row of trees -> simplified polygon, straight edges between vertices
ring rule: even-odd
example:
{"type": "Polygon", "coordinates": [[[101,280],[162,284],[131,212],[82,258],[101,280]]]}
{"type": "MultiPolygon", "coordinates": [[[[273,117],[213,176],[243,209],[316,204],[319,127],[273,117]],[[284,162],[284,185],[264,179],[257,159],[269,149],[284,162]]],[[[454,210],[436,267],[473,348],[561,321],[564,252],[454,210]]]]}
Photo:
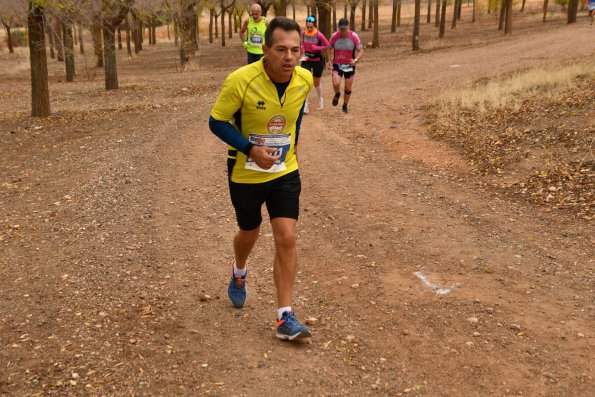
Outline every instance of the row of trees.
{"type": "MultiPolygon", "coordinates": [[[[73,81],[75,73],[74,47],[78,38],[79,52],[84,53],[83,36],[83,26],[87,27],[93,39],[93,47],[97,59],[96,66],[105,68],[105,89],[118,89],[116,57],[116,44],[122,49],[122,39],[121,30],[125,32],[128,55],[132,57],[132,44],[136,54],[142,50],[145,29],[149,30],[149,44],[155,44],[157,39],[155,32],[156,26],[163,24],[174,27],[175,44],[179,47],[180,64],[184,67],[198,49],[198,17],[206,11],[209,16],[209,42],[213,42],[213,35],[218,38],[220,26],[221,46],[225,46],[227,19],[228,37],[232,38],[232,29],[237,32],[250,0],[0,0],[0,19],[6,29],[11,44],[10,27],[18,25],[26,14],[30,50],[32,91],[32,116],[47,116],[50,112],[47,78],[46,37],[49,43],[50,55],[65,63],[66,81],[73,81]]],[[[304,0],[308,13],[317,16],[319,29],[328,37],[336,29],[338,8],[343,6],[343,17],[348,17],[354,30],[356,11],[361,9],[361,30],[373,29],[372,47],[379,47],[378,0],[322,0],[304,0]]],[[[445,36],[447,0],[435,0],[435,8],[431,0],[427,0],[427,23],[431,23],[431,16],[434,9],[434,24],[438,29],[439,37],[445,36]]],[[[488,0],[488,13],[497,11],[500,4],[500,16],[499,29],[504,29],[505,33],[511,33],[512,0],[488,0]]],[[[295,20],[295,0],[258,0],[265,16],[273,8],[275,15],[287,16],[290,6],[295,20]]],[[[415,0],[412,50],[419,50],[419,33],[421,18],[421,0],[415,0]]],[[[395,32],[401,21],[402,0],[392,0],[391,32],[395,32]]],[[[455,29],[457,21],[461,18],[462,0],[453,0],[453,15],[451,28],[455,29]]],[[[569,0],[571,4],[568,9],[568,23],[575,22],[579,0],[569,0]]],[[[475,5],[477,0],[466,0],[473,5],[472,21],[475,21],[475,5]]],[[[547,9],[548,0],[544,0],[544,8],[547,9]]],[[[525,3],[520,6],[523,12],[525,3]]]]}

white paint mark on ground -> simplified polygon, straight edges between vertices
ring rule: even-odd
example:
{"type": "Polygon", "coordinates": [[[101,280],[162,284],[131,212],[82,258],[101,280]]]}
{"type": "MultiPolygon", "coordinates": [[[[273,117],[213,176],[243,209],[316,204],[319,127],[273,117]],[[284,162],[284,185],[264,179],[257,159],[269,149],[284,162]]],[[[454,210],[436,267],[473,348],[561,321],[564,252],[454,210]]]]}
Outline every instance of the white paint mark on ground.
{"type": "Polygon", "coordinates": [[[435,294],[440,295],[445,295],[449,293],[455,288],[456,288],[456,285],[453,285],[448,288],[441,288],[438,286],[434,284],[424,275],[421,272],[417,271],[418,272],[414,272],[414,275],[418,277],[422,282],[425,285],[435,294]]]}

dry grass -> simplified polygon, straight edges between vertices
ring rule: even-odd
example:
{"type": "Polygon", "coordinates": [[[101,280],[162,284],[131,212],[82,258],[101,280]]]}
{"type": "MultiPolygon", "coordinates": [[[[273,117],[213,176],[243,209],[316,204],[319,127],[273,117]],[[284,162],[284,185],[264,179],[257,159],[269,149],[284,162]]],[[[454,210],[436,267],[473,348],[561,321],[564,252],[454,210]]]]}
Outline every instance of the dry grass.
{"type": "Polygon", "coordinates": [[[447,142],[458,149],[482,175],[498,177],[491,184],[496,188],[504,190],[512,195],[525,197],[536,203],[544,204],[553,208],[570,209],[577,215],[586,219],[593,219],[595,207],[595,63],[591,60],[544,69],[533,69],[489,80],[482,80],[442,94],[429,112],[430,134],[434,137],[447,142]]]}
{"type": "Polygon", "coordinates": [[[455,109],[475,110],[481,112],[505,109],[519,110],[524,100],[537,94],[543,95],[546,100],[558,97],[563,92],[576,85],[576,78],[582,76],[595,76],[595,62],[581,62],[572,64],[546,68],[533,69],[516,73],[511,76],[504,76],[493,80],[485,81],[471,82],[457,89],[443,93],[438,100],[438,111],[448,113],[455,109]]]}

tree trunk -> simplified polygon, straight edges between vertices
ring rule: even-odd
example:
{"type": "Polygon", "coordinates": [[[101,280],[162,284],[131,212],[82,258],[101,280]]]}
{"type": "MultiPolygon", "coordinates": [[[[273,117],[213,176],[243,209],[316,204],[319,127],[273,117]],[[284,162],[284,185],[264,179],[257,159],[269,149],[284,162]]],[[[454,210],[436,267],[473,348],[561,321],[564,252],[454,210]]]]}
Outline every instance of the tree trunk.
{"type": "Polygon", "coordinates": [[[458,20],[462,19],[461,18],[462,12],[462,0],[458,0],[458,5],[456,15],[458,20]]]}
{"type": "Polygon", "coordinates": [[[116,32],[117,32],[117,36],[118,48],[119,50],[123,49],[122,41],[121,28],[122,27],[118,26],[116,32]]]}
{"type": "Polygon", "coordinates": [[[317,21],[318,23],[318,28],[326,38],[330,39],[332,33],[331,10],[331,5],[330,0],[317,0],[315,2],[319,17],[317,21]]]}
{"type": "Polygon", "coordinates": [[[221,43],[222,47],[225,47],[226,43],[225,42],[225,11],[223,8],[221,11],[221,43]]]}
{"type": "Polygon", "coordinates": [[[136,28],[136,32],[138,48],[139,52],[143,50],[144,36],[144,27],[143,23],[141,19],[137,17],[136,24],[137,24],[136,28]]]}
{"type": "Polygon", "coordinates": [[[104,59],[104,64],[105,86],[106,90],[112,90],[119,88],[118,81],[116,55],[116,29],[131,11],[130,6],[133,0],[118,0],[111,3],[104,0],[102,13],[103,19],[104,59]]]}
{"type": "Polygon", "coordinates": [[[155,17],[152,18],[152,23],[151,32],[153,39],[153,45],[157,45],[156,28],[157,22],[155,17]]]}
{"type": "Polygon", "coordinates": [[[397,27],[400,27],[401,25],[401,18],[402,4],[402,0],[397,0],[397,27]]]}
{"type": "Polygon", "coordinates": [[[522,0],[522,4],[520,12],[524,12],[526,0],[522,0]]]}
{"type": "Polygon", "coordinates": [[[78,27],[79,37],[79,50],[80,54],[84,54],[85,53],[84,42],[84,33],[82,23],[80,23],[76,26],[78,27]]]}
{"type": "Polygon", "coordinates": [[[336,5],[337,4],[333,3],[332,10],[333,28],[333,32],[337,30],[337,12],[336,5]]]}
{"type": "Polygon", "coordinates": [[[373,13],[370,17],[373,15],[374,22],[373,27],[373,35],[372,48],[376,48],[380,47],[379,36],[379,27],[378,8],[378,4],[379,0],[370,0],[370,2],[373,2],[373,13]]]}
{"type": "Polygon", "coordinates": [[[182,67],[186,66],[194,54],[195,48],[194,38],[196,37],[195,32],[195,21],[197,17],[194,8],[194,4],[190,2],[187,2],[181,12],[179,23],[180,37],[180,63],[182,67]]]}
{"type": "Polygon", "coordinates": [[[428,0],[427,14],[427,18],[426,23],[429,24],[431,23],[431,0],[428,0]]]}
{"type": "Polygon", "coordinates": [[[216,12],[214,15],[214,30],[215,38],[218,39],[219,37],[219,27],[218,20],[219,16],[216,12]]]}
{"type": "Polygon", "coordinates": [[[391,28],[391,33],[397,32],[396,31],[397,23],[396,19],[397,11],[397,1],[399,0],[392,0],[392,9],[391,28]]]}
{"type": "Polygon", "coordinates": [[[575,23],[576,21],[579,1],[577,0],[569,0],[568,5],[567,18],[567,22],[568,24],[575,23]]]}
{"type": "Polygon", "coordinates": [[[350,4],[350,14],[349,18],[350,24],[350,28],[355,31],[355,14],[357,6],[358,5],[354,2],[353,2],[351,3],[350,4]]]}
{"type": "Polygon", "coordinates": [[[370,29],[373,27],[374,21],[374,13],[373,15],[374,10],[374,6],[373,4],[374,0],[370,0],[368,3],[368,17],[369,15],[368,22],[368,29],[370,29]]]}
{"type": "Polygon", "coordinates": [[[174,43],[175,47],[178,47],[179,45],[179,34],[178,25],[177,21],[174,21],[174,43]]]}
{"type": "Polygon", "coordinates": [[[118,89],[118,80],[116,62],[115,33],[115,27],[104,23],[103,31],[104,53],[105,86],[106,90],[118,89]]]}
{"type": "MultiPolygon", "coordinates": [[[[455,29],[456,27],[457,19],[458,7],[460,0],[455,0],[453,10],[453,21],[452,19],[451,29],[455,29]]],[[[503,0],[505,1],[507,0],[503,0]]]]}
{"type": "Polygon", "coordinates": [[[508,2],[508,0],[502,0],[502,4],[501,5],[499,21],[498,30],[502,30],[504,28],[504,24],[506,15],[506,10],[508,2]]]}
{"type": "Polygon", "coordinates": [[[445,34],[446,13],[446,6],[447,0],[442,0],[441,10],[441,14],[439,30],[439,38],[443,38],[445,34]]]}
{"type": "Polygon", "coordinates": [[[505,34],[510,35],[508,34],[512,34],[512,15],[513,3],[512,5],[513,0],[507,0],[506,3],[505,27],[505,34]]]}
{"type": "Polygon", "coordinates": [[[439,27],[440,21],[441,2],[441,0],[436,0],[435,17],[435,24],[434,22],[435,27],[439,27]]]}
{"type": "Polygon", "coordinates": [[[57,57],[57,61],[60,62],[64,62],[64,50],[62,32],[62,25],[60,21],[56,21],[53,31],[55,36],[54,38],[56,47],[57,57]]]}
{"type": "Polygon", "coordinates": [[[101,22],[99,16],[95,16],[93,20],[93,37],[94,51],[97,58],[96,67],[103,67],[104,64],[103,59],[102,43],[101,30],[101,22]]]}
{"type": "Polygon", "coordinates": [[[50,50],[50,57],[53,59],[55,59],[55,52],[54,35],[52,31],[51,26],[48,30],[48,25],[45,25],[48,37],[50,50]]]}
{"type": "Polygon", "coordinates": [[[228,38],[231,39],[232,39],[232,14],[231,9],[228,13],[228,38]]]}
{"type": "MultiPolygon", "coordinates": [[[[366,0],[362,0],[362,7],[361,5],[362,11],[361,26],[361,30],[362,32],[366,30],[366,0]]],[[[369,0],[372,1],[374,0],[369,0]]]]}
{"type": "Polygon", "coordinates": [[[215,11],[212,9],[210,9],[209,16],[209,43],[213,43],[214,39],[213,34],[214,16],[215,11]]]}
{"type": "Polygon", "coordinates": [[[128,19],[125,27],[126,39],[126,45],[128,57],[129,59],[132,58],[131,41],[131,33],[129,20],[128,19]]]}
{"type": "Polygon", "coordinates": [[[477,0],[473,0],[473,4],[472,17],[472,22],[475,22],[476,20],[476,6],[477,0]]]}
{"type": "Polygon", "coordinates": [[[73,29],[70,21],[66,21],[63,25],[64,49],[65,57],[66,82],[74,82],[75,70],[74,50],[73,37],[73,29]]]}
{"type": "Polygon", "coordinates": [[[276,0],[273,4],[276,16],[286,16],[287,10],[287,0],[276,0]]]}
{"type": "Polygon", "coordinates": [[[45,117],[50,115],[50,110],[47,63],[45,40],[43,9],[37,5],[34,0],[30,0],[28,6],[28,16],[27,20],[28,28],[28,37],[30,53],[31,77],[32,117],[45,117]]]}
{"type": "Polygon", "coordinates": [[[546,20],[548,5],[549,0],[544,0],[543,11],[543,22],[547,21],[546,20]]]}
{"type": "Polygon", "coordinates": [[[420,23],[421,1],[422,0],[415,0],[414,19],[413,33],[412,42],[412,51],[416,51],[420,49],[419,45],[420,23]]]}
{"type": "Polygon", "coordinates": [[[9,51],[10,54],[14,54],[13,44],[12,39],[11,31],[11,27],[2,21],[7,33],[7,44],[9,51]]]}

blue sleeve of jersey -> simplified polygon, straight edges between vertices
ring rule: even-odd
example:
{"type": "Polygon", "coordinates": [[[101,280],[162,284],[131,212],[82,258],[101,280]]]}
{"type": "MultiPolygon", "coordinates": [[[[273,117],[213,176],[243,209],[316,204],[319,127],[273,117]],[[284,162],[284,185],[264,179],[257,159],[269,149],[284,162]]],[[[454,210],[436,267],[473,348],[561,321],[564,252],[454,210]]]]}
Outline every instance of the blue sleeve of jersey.
{"type": "Polygon", "coordinates": [[[300,112],[300,113],[296,122],[295,142],[295,146],[297,146],[298,142],[299,135],[301,124],[302,119],[304,111],[305,101],[304,104],[301,109],[300,112]]]}
{"type": "Polygon", "coordinates": [[[225,121],[221,121],[217,120],[210,116],[209,121],[209,127],[212,132],[219,138],[229,145],[233,147],[239,151],[247,154],[246,151],[250,152],[249,151],[253,145],[230,123],[225,121]]]}

